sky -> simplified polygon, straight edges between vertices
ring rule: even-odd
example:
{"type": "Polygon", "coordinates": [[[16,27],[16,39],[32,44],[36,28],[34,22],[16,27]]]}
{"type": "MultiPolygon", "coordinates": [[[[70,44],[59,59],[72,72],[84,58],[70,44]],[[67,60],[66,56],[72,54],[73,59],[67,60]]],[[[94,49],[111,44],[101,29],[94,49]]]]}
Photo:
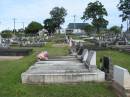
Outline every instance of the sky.
{"type": "MultiPolygon", "coordinates": [[[[60,7],[64,7],[67,11],[68,14],[65,19],[65,23],[61,26],[64,28],[66,28],[68,24],[74,22],[74,17],[72,16],[76,15],[76,21],[77,23],[81,23],[84,21],[80,19],[83,15],[83,13],[89,2],[93,2],[97,0],[0,0],[0,13],[1,11],[0,18],[0,31],[6,29],[13,29],[13,18],[16,18],[16,29],[22,28],[23,27],[23,23],[24,21],[24,26],[27,26],[31,21],[35,21],[39,22],[43,24],[43,21],[48,18],[50,18],[49,12],[55,7],[57,6],[60,7]]],[[[120,26],[122,23],[122,21],[120,17],[118,16],[122,13],[117,10],[117,5],[119,2],[119,0],[99,0],[104,6],[106,9],[108,13],[108,15],[109,16],[105,17],[109,22],[108,28],[112,26],[116,25],[120,26]]],[[[126,22],[123,23],[124,29],[125,30],[126,28],[126,22]]],[[[86,21],[87,24],[90,21],[86,21]]]]}

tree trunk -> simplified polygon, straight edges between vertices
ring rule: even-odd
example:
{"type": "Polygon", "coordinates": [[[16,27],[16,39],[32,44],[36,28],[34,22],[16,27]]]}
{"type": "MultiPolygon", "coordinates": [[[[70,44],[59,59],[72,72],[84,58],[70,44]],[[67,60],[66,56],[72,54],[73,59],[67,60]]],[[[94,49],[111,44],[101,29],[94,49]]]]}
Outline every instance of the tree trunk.
{"type": "Polygon", "coordinates": [[[97,25],[97,33],[99,34],[100,33],[100,29],[97,25]]]}

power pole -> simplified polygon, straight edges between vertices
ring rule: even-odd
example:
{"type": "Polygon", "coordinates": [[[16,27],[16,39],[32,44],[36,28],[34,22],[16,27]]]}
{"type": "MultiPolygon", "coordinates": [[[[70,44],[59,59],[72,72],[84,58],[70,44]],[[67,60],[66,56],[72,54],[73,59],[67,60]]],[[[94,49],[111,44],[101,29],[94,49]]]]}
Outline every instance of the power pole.
{"type": "Polygon", "coordinates": [[[14,37],[15,35],[15,30],[16,18],[13,18],[14,28],[14,37]]]}
{"type": "Polygon", "coordinates": [[[74,15],[74,30],[76,27],[75,23],[76,21],[76,15],[74,15]]]}
{"type": "Polygon", "coordinates": [[[25,28],[24,21],[23,23],[22,21],[23,31],[25,28]]]}

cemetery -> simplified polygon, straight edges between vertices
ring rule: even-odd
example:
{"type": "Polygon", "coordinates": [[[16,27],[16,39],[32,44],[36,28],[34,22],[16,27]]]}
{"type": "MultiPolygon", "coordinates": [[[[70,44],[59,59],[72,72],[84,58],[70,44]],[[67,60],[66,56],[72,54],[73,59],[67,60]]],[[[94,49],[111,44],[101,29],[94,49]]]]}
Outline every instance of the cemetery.
{"type": "Polygon", "coordinates": [[[32,53],[33,50],[30,48],[14,48],[10,47],[9,43],[3,42],[5,43],[2,42],[3,40],[0,35],[0,60],[15,60],[23,58],[23,56],[27,56],[32,53]]]}
{"type": "MultiPolygon", "coordinates": [[[[79,36],[74,36],[69,40],[57,42],[57,41],[66,39],[64,35],[62,36],[56,35],[52,37],[51,36],[48,42],[42,41],[46,44],[40,46],[36,46],[21,47],[20,45],[16,47],[0,47],[0,60],[1,72],[5,73],[10,72],[7,78],[11,78],[10,81],[5,81],[4,75],[0,74],[3,80],[2,82],[4,90],[1,91],[5,92],[8,87],[5,83],[10,83],[14,88],[15,86],[19,87],[19,90],[15,92],[15,90],[8,89],[8,94],[13,90],[12,96],[16,97],[14,93],[19,92],[21,97],[21,92],[28,93],[25,95],[30,95],[33,97],[37,96],[26,92],[32,92],[36,93],[36,92],[45,90],[47,88],[52,88],[52,94],[54,94],[54,88],[56,88],[56,95],[64,95],[61,93],[59,93],[58,87],[61,89],[72,87],[71,93],[72,97],[74,96],[75,88],[74,87],[80,87],[80,92],[84,94],[80,94],[76,94],[80,96],[86,95],[90,96],[94,95],[96,96],[101,91],[100,95],[105,97],[109,96],[114,97],[118,96],[129,97],[130,93],[129,76],[130,69],[129,62],[130,64],[129,56],[130,58],[129,49],[129,45],[113,45],[110,47],[103,47],[97,46],[93,43],[94,39],[90,39],[85,40],[79,36]],[[91,88],[91,91],[96,91],[93,93],[87,94],[83,92],[84,88],[87,92],[88,87],[91,88]],[[9,72],[4,65],[5,64],[10,68],[9,72]],[[35,89],[35,85],[39,89],[37,90],[35,89]],[[41,87],[45,85],[45,88],[41,87]],[[55,40],[53,43],[53,38],[55,40]],[[19,67],[17,66],[19,63],[19,67]],[[15,67],[15,72],[14,70],[15,67]],[[53,84],[53,88],[52,87],[53,84]]],[[[49,95],[51,89],[49,89],[42,93],[42,95],[49,95]]],[[[2,93],[2,95],[9,97],[7,93],[2,93]]],[[[30,41],[30,39],[26,37],[26,41],[30,41]]],[[[33,37],[32,39],[36,40],[37,38],[33,37]]],[[[29,45],[32,41],[30,43],[28,42],[29,45]]],[[[46,96],[49,97],[51,96],[46,96]]]]}
{"type": "Polygon", "coordinates": [[[44,37],[24,37],[20,39],[20,41],[19,45],[22,47],[41,47],[45,45],[46,44],[45,39],[44,37]]]}
{"type": "MultiPolygon", "coordinates": [[[[40,92],[40,94],[49,97],[54,94],[59,95],[63,95],[61,91],[62,89],[66,92],[65,97],[69,94],[73,97],[75,92],[78,88],[79,86],[80,90],[77,94],[79,96],[88,95],[86,96],[100,95],[105,97],[109,96],[111,97],[115,97],[116,93],[111,90],[111,88],[113,89],[110,84],[105,81],[105,72],[99,70],[100,64],[99,60],[104,56],[108,56],[112,58],[112,63],[114,64],[118,64],[123,67],[128,69],[127,74],[130,69],[129,64],[130,60],[126,57],[130,57],[130,55],[127,54],[122,52],[109,50],[99,50],[95,51],[91,49],[89,50],[85,49],[81,52],[79,54],[74,51],[76,51],[77,50],[73,49],[73,54],[68,55],[69,53],[69,47],[65,44],[47,43],[46,45],[41,48],[37,49],[38,48],[33,48],[33,53],[28,56],[16,61],[6,62],[6,61],[0,62],[1,70],[2,74],[0,73],[1,78],[1,82],[4,86],[1,87],[3,92],[2,95],[9,97],[11,97],[7,94],[10,93],[15,97],[16,93],[16,92],[20,93],[16,95],[22,96],[27,95],[34,97],[38,95],[34,93],[40,92]],[[37,50],[40,51],[48,51],[48,60],[40,61],[37,60],[36,55],[37,50]],[[10,73],[5,79],[3,73],[7,74],[6,73],[6,72],[10,72],[10,73]],[[8,88],[8,84],[7,86],[6,83],[10,83],[10,86],[15,88],[8,88]],[[6,69],[4,65],[6,63],[6,68],[7,66],[11,69],[6,69]],[[8,93],[3,93],[7,90],[5,89],[8,89],[8,93]],[[6,81],[5,81],[7,77],[8,78],[11,79],[6,81]],[[84,88],[88,92],[84,93],[84,88]],[[69,88],[69,91],[71,86],[71,92],[68,91],[69,88]],[[66,86],[65,83],[70,83],[66,86]],[[50,91],[50,89],[52,94],[49,95],[50,91]],[[118,58],[120,57],[124,57],[122,59],[118,58]],[[91,91],[96,91],[93,93],[89,91],[91,91]],[[78,83],[76,84],[72,85],[74,84],[72,83],[78,83]],[[14,90],[17,88],[19,90],[14,90]],[[15,67],[15,71],[14,73],[14,69],[15,67]],[[44,84],[49,84],[47,85],[44,84]],[[13,91],[12,93],[10,92],[13,91]],[[21,93],[26,93],[24,94],[21,93]]],[[[115,84],[119,83],[117,82],[113,82],[113,86],[115,86],[115,84]]],[[[81,50],[78,49],[77,52],[81,50]]],[[[120,85],[117,87],[121,87],[120,85]]],[[[125,92],[125,90],[123,87],[122,90],[123,88],[125,92]]],[[[53,96],[56,97],[58,96],[53,96]]]]}
{"type": "Polygon", "coordinates": [[[25,1],[17,1],[9,0],[5,2],[3,0],[1,3],[1,9],[0,9],[2,13],[0,17],[0,97],[130,97],[130,9],[130,4],[129,0],[124,0],[114,1],[110,0],[106,1],[102,0],[96,1],[84,1],[76,0],[75,2],[66,0],[58,1],[54,0],[53,2],[47,1],[37,1],[33,0],[25,1]],[[14,17],[12,22],[11,24],[10,17],[14,17]],[[9,8],[5,8],[6,5],[9,8]],[[53,9],[52,6],[56,6],[53,9]],[[60,5],[62,7],[57,7],[60,5]]]}

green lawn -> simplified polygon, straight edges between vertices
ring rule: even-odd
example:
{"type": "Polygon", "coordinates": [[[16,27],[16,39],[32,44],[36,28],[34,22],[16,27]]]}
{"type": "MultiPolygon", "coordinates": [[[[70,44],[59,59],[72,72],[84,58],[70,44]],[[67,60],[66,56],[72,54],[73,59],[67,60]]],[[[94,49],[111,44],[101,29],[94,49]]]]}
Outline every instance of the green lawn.
{"type": "Polygon", "coordinates": [[[112,61],[113,66],[114,65],[118,65],[125,68],[129,70],[130,73],[130,54],[125,53],[117,51],[107,50],[109,51],[98,51],[97,54],[97,64],[99,64],[99,61],[101,57],[106,56],[111,57],[112,61]]]}
{"type": "MultiPolygon", "coordinates": [[[[0,64],[0,97],[116,97],[115,95],[107,83],[88,83],[70,84],[54,84],[38,86],[39,85],[25,85],[21,84],[21,73],[25,71],[31,65],[36,61],[35,54],[37,53],[33,53],[32,55],[27,56],[20,60],[14,61],[1,61],[0,64]]],[[[65,55],[69,52],[67,52],[67,47],[63,48],[61,48],[51,47],[51,44],[50,44],[45,47],[41,48],[33,48],[35,52],[42,50],[48,50],[50,56],[59,55],[65,55]]]]}

